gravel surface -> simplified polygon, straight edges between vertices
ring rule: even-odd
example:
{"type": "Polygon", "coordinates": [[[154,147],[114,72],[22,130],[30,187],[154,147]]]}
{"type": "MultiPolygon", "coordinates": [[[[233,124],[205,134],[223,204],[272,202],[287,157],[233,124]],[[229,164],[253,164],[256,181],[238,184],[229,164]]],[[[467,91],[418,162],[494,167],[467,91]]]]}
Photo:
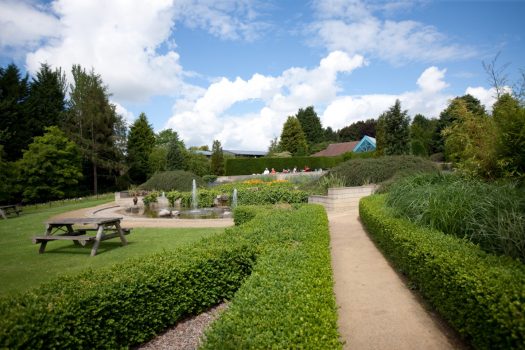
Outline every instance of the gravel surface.
{"type": "Polygon", "coordinates": [[[201,343],[203,334],[206,329],[220,314],[227,306],[227,303],[222,303],[198,315],[186,319],[156,337],[149,342],[142,345],[136,348],[142,350],[193,350],[198,348],[201,343]]]}

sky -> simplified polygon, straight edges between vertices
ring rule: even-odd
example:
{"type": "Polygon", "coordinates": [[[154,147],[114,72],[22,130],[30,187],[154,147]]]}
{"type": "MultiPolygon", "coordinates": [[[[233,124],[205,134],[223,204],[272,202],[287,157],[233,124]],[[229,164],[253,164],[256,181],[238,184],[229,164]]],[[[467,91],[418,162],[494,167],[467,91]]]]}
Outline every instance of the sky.
{"type": "Polygon", "coordinates": [[[33,77],[42,63],[61,68],[70,76],[72,64],[78,64],[99,74],[111,93],[111,101],[130,125],[143,111],[156,132],[169,128],[175,129],[187,146],[211,145],[214,139],[220,140],[224,149],[247,150],[267,150],[271,139],[279,136],[286,118],[300,109],[313,105],[324,126],[337,130],[357,121],[376,118],[398,99],[411,117],[418,113],[435,119],[451,98],[469,93],[479,99],[490,110],[494,100],[494,93],[482,63],[491,63],[499,52],[496,65],[505,69],[510,87],[525,69],[525,26],[521,20],[525,11],[525,0],[506,1],[310,0],[60,0],[48,1],[26,0],[0,0],[0,67],[13,63],[33,77]]]}

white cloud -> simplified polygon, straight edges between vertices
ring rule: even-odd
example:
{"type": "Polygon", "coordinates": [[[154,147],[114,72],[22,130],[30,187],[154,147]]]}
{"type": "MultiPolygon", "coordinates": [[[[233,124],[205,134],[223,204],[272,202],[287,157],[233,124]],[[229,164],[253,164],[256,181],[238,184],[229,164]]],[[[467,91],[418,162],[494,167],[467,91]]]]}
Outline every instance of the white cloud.
{"type": "Polygon", "coordinates": [[[192,100],[179,101],[175,108],[174,113],[166,125],[178,131],[183,139],[190,145],[210,144],[213,139],[219,139],[225,148],[266,149],[270,139],[280,134],[283,123],[287,116],[295,114],[299,108],[311,105],[327,104],[336,98],[338,92],[337,77],[339,73],[348,73],[366,64],[362,56],[356,55],[351,57],[341,51],[335,51],[322,59],[317,67],[310,69],[295,67],[288,69],[276,77],[254,74],[248,81],[238,77],[234,81],[224,78],[210,85],[206,91],[199,96],[194,95],[192,100]],[[254,99],[262,101],[264,106],[259,112],[245,115],[231,115],[227,110],[238,102],[249,101],[254,99]]]}
{"type": "Polygon", "coordinates": [[[374,94],[358,96],[343,96],[335,100],[328,105],[321,117],[323,125],[331,126],[334,130],[339,129],[352,123],[361,120],[376,118],[394,104],[396,99],[400,100],[403,109],[408,109],[409,115],[413,116],[418,113],[422,114],[429,118],[437,117],[442,110],[446,107],[449,99],[454,96],[446,94],[443,90],[449,85],[444,81],[446,69],[441,70],[433,66],[426,69],[417,80],[418,90],[410,91],[399,94],[374,94]]]}
{"type": "Polygon", "coordinates": [[[56,36],[61,31],[59,20],[43,8],[39,8],[28,2],[8,0],[0,3],[0,49],[10,48],[15,49],[28,49],[33,48],[40,43],[41,40],[56,36]]]}
{"type": "Polygon", "coordinates": [[[388,6],[375,3],[368,4],[363,1],[324,0],[315,2],[314,5],[318,18],[310,27],[315,32],[317,41],[329,50],[342,50],[350,54],[361,54],[370,55],[397,64],[408,61],[416,61],[435,62],[453,59],[470,57],[475,53],[472,48],[449,43],[448,38],[434,27],[415,21],[406,20],[402,21],[384,20],[374,15],[374,11],[391,11],[392,9],[406,7],[407,1],[397,2],[388,6]]]}
{"type": "Polygon", "coordinates": [[[135,115],[131,112],[127,110],[124,106],[115,101],[110,101],[114,106],[115,104],[115,110],[117,114],[122,116],[128,126],[132,124],[133,123],[135,119],[135,115]]]}
{"type": "MultiPolygon", "coordinates": [[[[465,94],[469,94],[481,101],[481,104],[485,106],[486,110],[490,112],[492,109],[494,103],[496,102],[497,98],[496,99],[497,93],[494,87],[487,89],[483,87],[469,87],[465,90],[465,94]]],[[[508,86],[504,86],[502,90],[507,93],[512,93],[512,88],[508,86]]]]}

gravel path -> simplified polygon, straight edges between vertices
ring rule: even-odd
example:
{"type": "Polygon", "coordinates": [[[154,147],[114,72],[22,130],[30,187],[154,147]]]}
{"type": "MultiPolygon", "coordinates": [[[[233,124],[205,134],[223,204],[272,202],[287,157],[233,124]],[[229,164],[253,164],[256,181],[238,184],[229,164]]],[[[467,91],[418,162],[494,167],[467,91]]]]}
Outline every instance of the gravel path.
{"type": "Polygon", "coordinates": [[[159,335],[149,342],[142,345],[136,348],[142,350],[192,350],[196,349],[200,346],[204,332],[207,328],[220,314],[228,306],[225,302],[212,308],[205,312],[193,317],[186,319],[159,335]]]}

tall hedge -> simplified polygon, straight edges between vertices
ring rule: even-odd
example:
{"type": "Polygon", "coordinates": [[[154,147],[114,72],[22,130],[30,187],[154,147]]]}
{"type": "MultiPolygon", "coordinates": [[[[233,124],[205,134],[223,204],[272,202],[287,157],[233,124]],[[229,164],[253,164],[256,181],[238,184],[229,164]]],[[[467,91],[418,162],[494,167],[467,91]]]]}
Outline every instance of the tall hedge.
{"type": "Polygon", "coordinates": [[[309,156],[301,157],[279,158],[264,157],[260,158],[232,158],[226,159],[226,164],[225,175],[229,176],[240,175],[262,174],[264,170],[273,168],[280,173],[284,169],[292,170],[295,166],[299,172],[306,166],[313,170],[316,169],[329,169],[349,159],[360,158],[369,158],[375,156],[375,152],[369,152],[357,153],[349,152],[342,155],[331,157],[313,157],[309,156]]]}
{"type": "Polygon", "coordinates": [[[384,194],[361,199],[360,204],[360,217],[370,235],[396,267],[407,275],[410,281],[415,284],[419,291],[454,328],[477,349],[525,349],[525,265],[508,257],[497,256],[486,253],[477,246],[459,238],[431,229],[420,227],[403,218],[395,218],[385,205],[384,194]]]}

